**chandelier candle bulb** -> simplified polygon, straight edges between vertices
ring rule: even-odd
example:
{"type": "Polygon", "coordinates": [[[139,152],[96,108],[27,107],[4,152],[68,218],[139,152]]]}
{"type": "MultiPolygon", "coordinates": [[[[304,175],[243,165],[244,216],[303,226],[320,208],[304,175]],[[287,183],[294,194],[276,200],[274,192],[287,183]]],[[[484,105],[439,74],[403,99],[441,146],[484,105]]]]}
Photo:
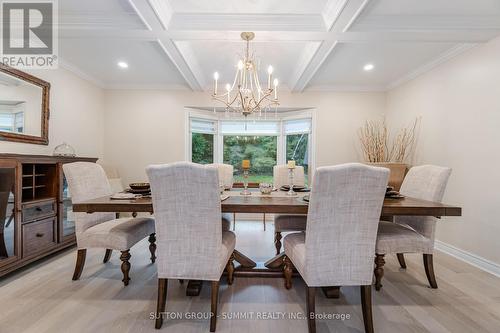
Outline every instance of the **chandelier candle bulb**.
{"type": "Polygon", "coordinates": [[[276,101],[277,98],[277,89],[279,82],[277,78],[273,80],[275,81],[273,83],[274,87],[274,97],[276,101]]]}
{"type": "Polygon", "coordinates": [[[294,169],[296,167],[296,163],[295,160],[289,160],[287,164],[287,167],[290,169],[294,169]]]}
{"type": "Polygon", "coordinates": [[[273,69],[274,68],[270,65],[268,68],[268,89],[271,89],[271,84],[273,69]]]}
{"type": "Polygon", "coordinates": [[[217,95],[218,86],[218,82],[219,76],[218,72],[215,72],[214,75],[214,95],[217,95]]]}

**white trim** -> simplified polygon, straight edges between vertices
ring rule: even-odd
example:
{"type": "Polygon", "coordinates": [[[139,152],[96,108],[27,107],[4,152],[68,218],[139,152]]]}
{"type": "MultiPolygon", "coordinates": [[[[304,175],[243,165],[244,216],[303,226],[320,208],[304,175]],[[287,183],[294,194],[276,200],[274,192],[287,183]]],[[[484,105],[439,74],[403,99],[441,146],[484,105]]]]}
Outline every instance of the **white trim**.
{"type": "Polygon", "coordinates": [[[342,12],[346,5],[348,1],[349,0],[329,0],[327,4],[326,4],[322,13],[322,15],[327,32],[328,31],[332,28],[342,12]]]}
{"type": "Polygon", "coordinates": [[[168,30],[173,14],[173,10],[168,0],[148,0],[149,5],[150,5],[154,12],[157,18],[160,22],[164,30],[168,30]]]}
{"type": "Polygon", "coordinates": [[[435,239],[435,249],[442,252],[454,257],[493,275],[500,277],[500,264],[496,263],[484,258],[464,250],[458,248],[451,245],[435,239]]]}
{"type": "Polygon", "coordinates": [[[471,43],[462,43],[464,44],[459,44],[446,51],[436,58],[434,58],[431,62],[427,63],[422,66],[398,79],[387,85],[385,91],[391,90],[399,86],[416,78],[459,55],[466,51],[467,51],[479,44],[471,43]]]}
{"type": "Polygon", "coordinates": [[[103,82],[88,74],[81,70],[76,66],[60,57],[58,63],[60,67],[71,72],[80,78],[93,84],[98,87],[103,89],[105,85],[104,84],[103,82]]]}

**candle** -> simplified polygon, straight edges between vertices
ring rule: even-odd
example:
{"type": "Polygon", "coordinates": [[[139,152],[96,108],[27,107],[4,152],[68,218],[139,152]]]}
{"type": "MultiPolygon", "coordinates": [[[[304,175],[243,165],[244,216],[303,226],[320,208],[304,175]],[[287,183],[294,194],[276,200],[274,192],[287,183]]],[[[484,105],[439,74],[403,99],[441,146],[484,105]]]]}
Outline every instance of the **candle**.
{"type": "Polygon", "coordinates": [[[293,160],[289,160],[287,164],[287,167],[290,169],[294,169],[296,166],[296,162],[293,160]]]}
{"type": "Polygon", "coordinates": [[[273,68],[274,67],[270,66],[268,68],[268,89],[271,89],[271,82],[273,70],[273,68]]]}
{"type": "Polygon", "coordinates": [[[214,95],[217,95],[218,85],[219,74],[220,73],[216,72],[214,74],[214,95]]]}
{"type": "Polygon", "coordinates": [[[242,168],[245,169],[250,169],[250,160],[242,160],[242,168]]]}
{"type": "Polygon", "coordinates": [[[230,96],[231,86],[228,82],[228,84],[226,84],[227,96],[227,102],[230,103],[230,96]]]}
{"type": "Polygon", "coordinates": [[[279,84],[278,79],[274,79],[274,99],[278,100],[277,99],[277,90],[278,84],[278,82],[279,84]]]}

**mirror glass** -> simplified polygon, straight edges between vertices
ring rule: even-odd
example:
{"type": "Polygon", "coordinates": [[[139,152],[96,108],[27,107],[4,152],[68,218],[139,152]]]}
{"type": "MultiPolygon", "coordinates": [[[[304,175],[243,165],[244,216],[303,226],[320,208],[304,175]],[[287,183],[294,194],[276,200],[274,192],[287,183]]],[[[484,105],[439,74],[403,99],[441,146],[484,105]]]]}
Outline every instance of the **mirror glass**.
{"type": "Polygon", "coordinates": [[[42,122],[42,104],[43,88],[5,73],[0,72],[0,131],[10,133],[23,134],[33,136],[41,136],[42,122]]]}
{"type": "Polygon", "coordinates": [[[0,261],[6,259],[15,255],[15,230],[16,226],[15,219],[15,199],[14,195],[15,173],[15,167],[0,167],[0,261]]]}

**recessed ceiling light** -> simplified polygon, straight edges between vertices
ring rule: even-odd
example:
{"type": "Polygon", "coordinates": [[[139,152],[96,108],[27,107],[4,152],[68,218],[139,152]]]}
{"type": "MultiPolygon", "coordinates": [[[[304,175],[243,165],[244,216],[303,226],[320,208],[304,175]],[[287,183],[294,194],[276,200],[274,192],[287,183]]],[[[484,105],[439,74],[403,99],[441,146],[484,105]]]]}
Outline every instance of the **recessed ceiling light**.
{"type": "Polygon", "coordinates": [[[117,63],[118,67],[119,67],[123,69],[125,69],[129,67],[127,63],[123,61],[120,61],[117,63]]]}
{"type": "Polygon", "coordinates": [[[366,64],[365,64],[363,68],[366,71],[370,71],[374,69],[374,65],[370,63],[366,64]]]}

